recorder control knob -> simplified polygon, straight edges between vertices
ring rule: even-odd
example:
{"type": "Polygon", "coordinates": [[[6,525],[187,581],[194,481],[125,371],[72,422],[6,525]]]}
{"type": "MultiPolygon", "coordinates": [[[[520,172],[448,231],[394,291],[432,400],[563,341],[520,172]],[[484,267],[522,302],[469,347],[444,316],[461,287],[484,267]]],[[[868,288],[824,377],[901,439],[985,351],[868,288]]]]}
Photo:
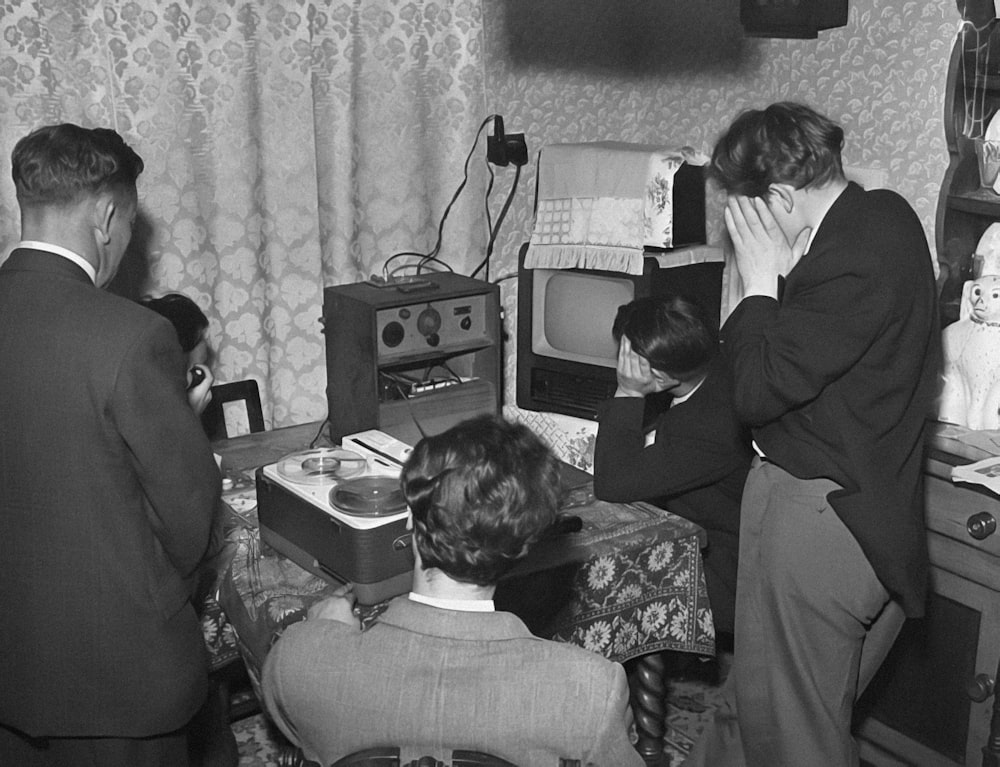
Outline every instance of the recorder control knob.
{"type": "Polygon", "coordinates": [[[977,540],[982,540],[993,534],[996,530],[997,525],[996,520],[990,512],[979,512],[969,517],[967,521],[967,531],[971,537],[977,540]]]}
{"type": "Polygon", "coordinates": [[[403,327],[398,321],[391,321],[384,326],[382,333],[382,339],[384,344],[390,348],[398,346],[404,340],[405,332],[403,327]]]}
{"type": "Polygon", "coordinates": [[[432,337],[436,339],[438,330],[441,328],[442,320],[440,313],[434,307],[429,306],[421,312],[417,318],[417,329],[428,341],[433,346],[437,346],[437,341],[431,341],[432,337]]]}

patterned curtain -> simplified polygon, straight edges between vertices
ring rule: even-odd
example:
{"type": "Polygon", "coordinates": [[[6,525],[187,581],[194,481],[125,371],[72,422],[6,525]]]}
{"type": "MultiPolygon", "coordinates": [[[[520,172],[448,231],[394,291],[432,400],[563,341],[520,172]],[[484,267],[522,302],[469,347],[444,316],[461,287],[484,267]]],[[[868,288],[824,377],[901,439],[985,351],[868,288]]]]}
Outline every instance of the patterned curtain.
{"type": "MultiPolygon", "coordinates": [[[[275,426],[321,419],[326,415],[325,347],[321,325],[323,287],[381,274],[386,257],[401,251],[429,252],[435,247],[444,212],[463,179],[463,169],[485,118],[482,13],[479,0],[253,0],[3,0],[0,9],[0,251],[5,255],[19,238],[18,214],[10,177],[10,151],[17,139],[39,125],[63,121],[116,128],[146,161],[140,180],[140,221],[115,290],[131,297],[179,290],[195,299],[209,317],[217,381],[256,378],[260,384],[267,418],[275,426]]],[[[475,268],[487,240],[485,146],[479,142],[469,180],[441,232],[440,258],[461,273],[475,268]]]]}

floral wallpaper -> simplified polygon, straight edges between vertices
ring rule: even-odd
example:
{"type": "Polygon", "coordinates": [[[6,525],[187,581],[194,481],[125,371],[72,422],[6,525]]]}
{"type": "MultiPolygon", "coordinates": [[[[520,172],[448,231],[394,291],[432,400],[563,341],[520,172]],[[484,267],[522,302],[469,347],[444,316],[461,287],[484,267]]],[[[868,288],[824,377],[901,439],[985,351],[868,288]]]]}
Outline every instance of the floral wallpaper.
{"type": "MultiPolygon", "coordinates": [[[[786,99],[805,101],[840,122],[846,130],[845,164],[884,171],[887,185],[907,198],[922,220],[933,253],[938,192],[948,163],[943,124],[946,78],[951,50],[962,19],[955,2],[943,0],[850,0],[847,27],[819,32],[815,41],[745,38],[734,3],[724,0],[703,0],[697,3],[593,0],[585,9],[571,0],[485,0],[487,98],[490,110],[503,115],[507,132],[524,132],[532,159],[498,243],[497,277],[516,271],[518,247],[531,235],[535,156],[545,144],[605,140],[687,145],[709,153],[716,137],[740,110],[786,99]]],[[[517,410],[514,402],[516,303],[516,284],[508,280],[502,283],[506,320],[510,331],[505,370],[507,412],[546,434],[565,460],[584,468],[592,466],[594,424],[585,420],[517,410]]],[[[722,242],[721,199],[715,189],[708,189],[708,241],[722,242]]]]}

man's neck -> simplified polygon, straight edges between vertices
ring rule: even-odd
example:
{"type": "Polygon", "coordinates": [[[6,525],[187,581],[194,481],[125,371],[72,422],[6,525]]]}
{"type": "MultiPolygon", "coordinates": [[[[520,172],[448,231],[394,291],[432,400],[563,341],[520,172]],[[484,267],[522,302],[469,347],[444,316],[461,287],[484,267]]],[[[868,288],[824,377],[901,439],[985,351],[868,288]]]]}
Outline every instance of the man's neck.
{"type": "Polygon", "coordinates": [[[425,569],[419,566],[414,569],[413,581],[411,590],[415,593],[435,599],[469,601],[492,600],[496,586],[481,586],[455,580],[436,568],[425,569]]]}
{"type": "Polygon", "coordinates": [[[847,187],[848,182],[844,179],[839,179],[819,188],[811,188],[800,190],[802,194],[798,203],[803,206],[802,211],[803,226],[808,226],[814,234],[829,210],[847,187]]]}
{"type": "Polygon", "coordinates": [[[677,386],[673,389],[671,393],[675,399],[686,397],[699,387],[703,382],[708,374],[703,374],[695,378],[685,381],[679,382],[677,386]]]}
{"type": "Polygon", "coordinates": [[[26,240],[43,242],[65,248],[77,254],[91,264],[95,269],[99,269],[99,260],[92,231],[83,203],[63,207],[47,206],[38,206],[22,211],[21,222],[21,239],[26,240]]]}

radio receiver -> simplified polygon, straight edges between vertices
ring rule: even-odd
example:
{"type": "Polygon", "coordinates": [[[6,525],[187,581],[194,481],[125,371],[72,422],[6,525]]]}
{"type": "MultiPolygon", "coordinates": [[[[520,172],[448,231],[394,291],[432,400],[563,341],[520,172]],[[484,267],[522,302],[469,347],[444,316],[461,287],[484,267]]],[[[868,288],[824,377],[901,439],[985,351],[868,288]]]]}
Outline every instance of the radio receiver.
{"type": "Polygon", "coordinates": [[[324,290],[323,324],[326,343],[328,409],[331,438],[337,442],[345,435],[370,429],[379,429],[408,444],[415,444],[424,434],[436,434],[469,417],[483,413],[499,413],[501,398],[501,341],[498,286],[458,274],[447,272],[421,274],[419,279],[398,284],[365,282],[329,287],[324,290]]]}

